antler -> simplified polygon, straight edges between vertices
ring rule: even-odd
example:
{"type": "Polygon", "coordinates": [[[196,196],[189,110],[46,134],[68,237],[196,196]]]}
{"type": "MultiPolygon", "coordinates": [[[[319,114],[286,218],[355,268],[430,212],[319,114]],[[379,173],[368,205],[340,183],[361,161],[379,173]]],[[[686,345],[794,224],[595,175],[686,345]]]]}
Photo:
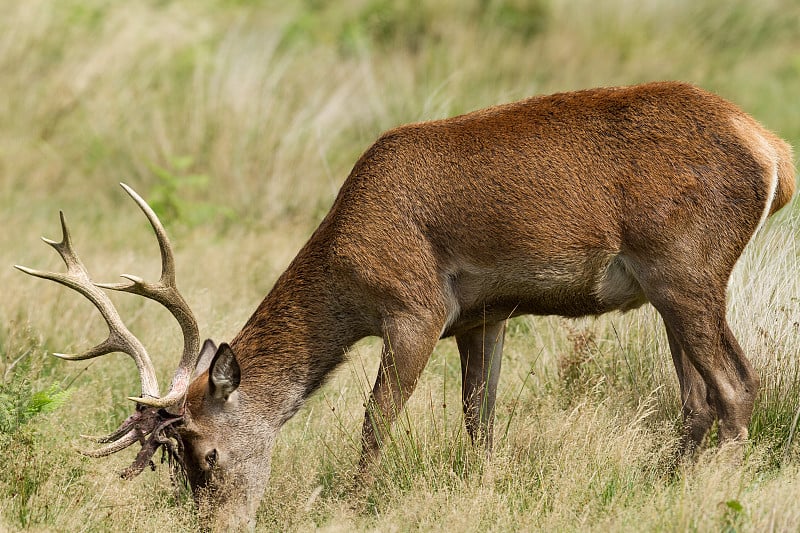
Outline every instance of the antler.
{"type": "Polygon", "coordinates": [[[121,183],[121,185],[142,210],[150,222],[158,240],[162,262],[162,272],[159,281],[152,283],[132,275],[122,275],[129,281],[115,284],[99,284],[92,281],[87,270],[72,247],[71,238],[64,216],[61,211],[62,241],[58,242],[43,238],[45,242],[57,250],[67,267],[67,273],[46,272],[16,265],[16,268],[30,275],[58,282],[82,294],[95,305],[108,325],[109,335],[105,341],[78,355],[53,354],[58,357],[69,360],[83,360],[114,352],[125,352],[133,358],[139,370],[141,383],[141,396],[129,398],[138,403],[136,411],[116,431],[105,437],[85,437],[97,442],[109,444],[99,449],[81,453],[95,457],[110,455],[140,441],[142,448],[133,464],[123,473],[123,477],[133,477],[145,467],[158,447],[164,446],[171,461],[181,462],[180,451],[182,444],[173,424],[181,419],[183,415],[170,413],[162,409],[183,402],[199,353],[199,330],[193,314],[176,287],[174,255],[163,226],[153,210],[133,189],[121,183]],[[184,338],[184,349],[179,366],[174,375],[170,391],[161,398],[153,365],[143,345],[126,327],[109,298],[100,288],[112,289],[141,295],[158,302],[167,308],[180,324],[184,338]]]}
{"type": "Polygon", "coordinates": [[[85,360],[113,352],[125,352],[134,359],[140,374],[142,397],[158,398],[159,392],[155,371],[151,361],[143,345],[126,327],[108,296],[93,283],[85,267],[72,247],[71,239],[63,212],[59,212],[62,229],[62,240],[58,242],[42,237],[43,241],[57,250],[67,267],[67,273],[46,272],[16,265],[16,268],[30,275],[54,281],[75,290],[90,300],[100,312],[110,330],[106,340],[81,354],[73,355],[54,353],[56,357],[68,360],[85,360]]]}
{"type": "Polygon", "coordinates": [[[141,295],[158,302],[168,309],[178,322],[182,330],[184,341],[184,350],[178,367],[174,375],[169,392],[162,398],[146,397],[144,393],[140,398],[130,398],[138,403],[155,407],[169,407],[183,400],[199,354],[199,329],[195,318],[187,303],[177,289],[175,277],[175,263],[171,245],[162,224],[153,210],[134,190],[121,182],[123,188],[139,206],[149,220],[158,240],[162,263],[162,272],[159,281],[154,283],[148,282],[136,276],[125,274],[120,276],[130,281],[113,284],[96,284],[100,287],[141,295]]]}

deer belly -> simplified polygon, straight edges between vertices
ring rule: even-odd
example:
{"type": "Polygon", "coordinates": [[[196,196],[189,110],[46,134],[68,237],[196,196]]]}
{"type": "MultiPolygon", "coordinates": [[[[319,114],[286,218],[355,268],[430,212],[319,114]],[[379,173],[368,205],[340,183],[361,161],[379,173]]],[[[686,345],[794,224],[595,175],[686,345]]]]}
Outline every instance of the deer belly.
{"type": "Polygon", "coordinates": [[[495,271],[473,269],[460,271],[448,277],[445,290],[448,309],[448,320],[442,335],[455,334],[484,322],[501,320],[525,314],[546,315],[558,315],[572,317],[596,315],[615,310],[627,311],[643,305],[647,300],[626,259],[619,255],[596,257],[578,264],[564,265],[549,263],[545,269],[528,263],[527,269],[504,269],[502,276],[495,271]]]}
{"type": "Polygon", "coordinates": [[[606,308],[604,312],[614,310],[626,311],[637,308],[646,303],[647,299],[641,286],[635,277],[628,260],[621,255],[615,255],[608,263],[606,267],[602,272],[596,285],[595,294],[601,306],[606,308]]]}

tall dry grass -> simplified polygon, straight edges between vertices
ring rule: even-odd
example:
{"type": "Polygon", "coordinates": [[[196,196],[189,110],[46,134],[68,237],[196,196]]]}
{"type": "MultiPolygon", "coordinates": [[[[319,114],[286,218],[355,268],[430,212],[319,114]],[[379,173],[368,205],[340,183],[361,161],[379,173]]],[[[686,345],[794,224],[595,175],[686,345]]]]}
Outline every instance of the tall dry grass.
{"type": "MultiPolygon", "coordinates": [[[[232,338],[327,209],[354,161],[381,131],[399,123],[442,117],[538,93],[658,79],[692,80],[733,100],[798,147],[800,138],[800,7],[788,0],[746,1],[605,2],[540,0],[282,2],[138,2],[33,0],[0,3],[0,265],[0,414],[13,421],[0,433],[0,529],[49,531],[190,530],[197,526],[187,495],[173,493],[163,468],[125,484],[116,477],[133,454],[92,462],[75,454],[79,434],[110,431],[131,409],[124,397],[138,392],[134,367],[123,354],[72,366],[50,359],[46,352],[80,350],[104,338],[102,320],[81,297],[7,268],[14,263],[57,270],[59,261],[37,236],[58,237],[57,209],[65,209],[80,254],[97,279],[110,280],[123,271],[156,277],[158,252],[144,220],[116,186],[118,180],[131,184],[158,207],[176,244],[180,286],[199,316],[202,332],[218,339],[232,338]],[[51,412],[30,406],[37,393],[69,390],[69,398],[51,412]]],[[[752,439],[744,465],[736,469],[714,451],[670,476],[667,467],[680,425],[676,382],[660,320],[652,309],[575,321],[551,317],[521,318],[510,323],[499,394],[496,454],[488,464],[468,444],[460,414],[458,357],[452,340],[439,344],[386,453],[373,488],[359,491],[352,487],[364,398],[377,369],[377,341],[358,343],[345,366],[284,429],[275,451],[272,482],[258,518],[262,530],[616,530],[781,531],[798,529],[797,413],[800,401],[797,361],[797,219],[790,208],[757,236],[738,266],[730,285],[730,317],[733,330],[761,373],[764,385],[751,428],[752,439]]],[[[123,316],[149,347],[163,381],[171,374],[179,338],[165,311],[133,297],[114,296],[123,316]]]]}

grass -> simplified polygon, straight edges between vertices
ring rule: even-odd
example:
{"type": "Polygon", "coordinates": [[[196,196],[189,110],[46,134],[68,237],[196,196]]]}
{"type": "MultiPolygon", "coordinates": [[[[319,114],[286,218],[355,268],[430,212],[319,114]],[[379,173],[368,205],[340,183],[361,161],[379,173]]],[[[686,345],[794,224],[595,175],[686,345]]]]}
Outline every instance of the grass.
{"type": "MultiPolygon", "coordinates": [[[[496,0],[422,2],[374,0],[271,2],[235,0],[0,2],[0,250],[0,407],[4,422],[0,436],[0,530],[109,531],[129,523],[132,531],[187,531],[198,527],[189,500],[171,489],[165,468],[124,483],[116,477],[134,453],[93,461],[76,454],[80,434],[109,431],[131,411],[125,396],[139,393],[135,368],[119,353],[90,363],[66,364],[45,354],[81,350],[105,338],[104,325],[90,304],[71,292],[11,270],[14,262],[45,269],[60,269],[57,256],[37,238],[58,238],[57,210],[65,210],[81,257],[98,280],[109,281],[125,271],[152,278],[158,275],[157,250],[145,221],[115,183],[124,180],[160,206],[176,249],[180,287],[197,314],[202,332],[219,340],[232,338],[327,210],[354,161],[384,129],[406,122],[442,117],[538,93],[667,78],[691,81],[732,99],[795,146],[800,146],[800,33],[800,8],[790,0],[675,2],[496,0]]],[[[496,455],[487,463],[468,444],[460,412],[458,356],[452,340],[440,342],[387,449],[373,488],[358,491],[352,485],[365,397],[377,370],[379,344],[373,339],[357,344],[344,368],[286,425],[276,445],[271,483],[258,515],[261,530],[444,530],[784,531],[800,529],[798,323],[797,214],[789,207],[756,237],[734,273],[729,290],[731,327],[763,378],[746,457],[739,468],[714,449],[670,476],[667,467],[680,427],[677,385],[660,319],[652,309],[574,321],[553,317],[526,317],[510,323],[499,390],[496,455]]],[[[179,336],[166,311],[132,296],[112,295],[123,317],[149,348],[163,384],[176,364],[179,336]]]]}

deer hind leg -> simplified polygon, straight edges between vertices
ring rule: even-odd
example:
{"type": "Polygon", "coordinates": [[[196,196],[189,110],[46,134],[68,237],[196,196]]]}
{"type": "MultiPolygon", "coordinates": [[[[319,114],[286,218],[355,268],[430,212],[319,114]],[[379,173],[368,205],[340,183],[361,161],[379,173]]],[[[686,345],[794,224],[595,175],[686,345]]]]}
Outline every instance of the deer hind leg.
{"type": "Polygon", "coordinates": [[[362,434],[362,451],[360,466],[362,472],[376,459],[387,436],[392,423],[412,393],[438,339],[444,320],[423,319],[406,315],[388,320],[384,330],[384,343],[377,377],[367,405],[362,434]]]}
{"type": "Polygon", "coordinates": [[[499,379],[506,322],[502,321],[474,328],[456,337],[461,361],[462,377],[462,403],[467,431],[474,444],[485,447],[488,454],[492,450],[494,413],[497,384],[499,379]]]}
{"type": "Polygon", "coordinates": [[[745,440],[748,435],[748,428],[759,383],[758,377],[729,328],[725,316],[725,286],[716,291],[699,291],[690,297],[680,297],[671,291],[664,291],[668,298],[651,298],[651,302],[659,310],[666,324],[682,388],[682,394],[689,400],[688,409],[699,409],[696,416],[694,411],[690,412],[687,440],[697,443],[706,433],[710,425],[708,417],[715,413],[719,420],[719,444],[745,440]],[[693,372],[700,375],[706,391],[706,402],[712,411],[704,410],[699,381],[693,372]],[[692,387],[697,387],[697,393],[692,392],[692,387]]]}
{"type": "Polygon", "coordinates": [[[684,435],[680,450],[682,454],[690,454],[701,445],[716,417],[713,407],[708,402],[707,388],[705,382],[687,355],[671,328],[667,325],[666,329],[670,348],[680,387],[683,420],[684,426],[684,435]]]}

